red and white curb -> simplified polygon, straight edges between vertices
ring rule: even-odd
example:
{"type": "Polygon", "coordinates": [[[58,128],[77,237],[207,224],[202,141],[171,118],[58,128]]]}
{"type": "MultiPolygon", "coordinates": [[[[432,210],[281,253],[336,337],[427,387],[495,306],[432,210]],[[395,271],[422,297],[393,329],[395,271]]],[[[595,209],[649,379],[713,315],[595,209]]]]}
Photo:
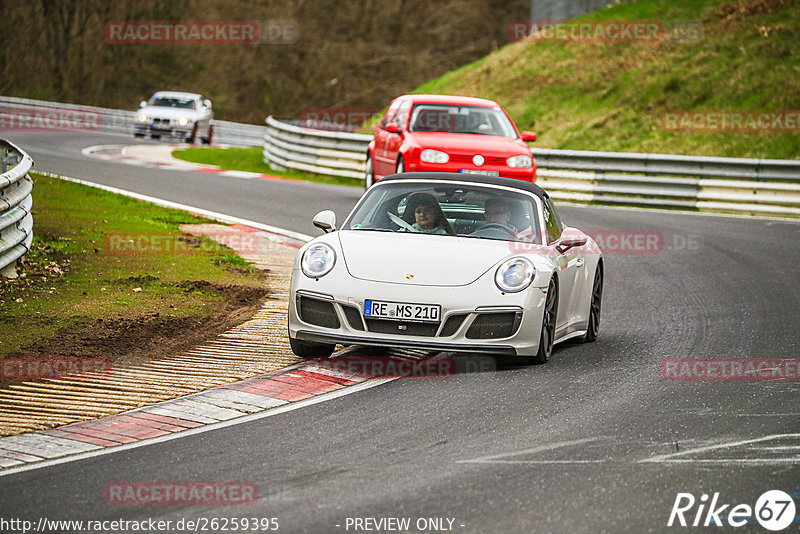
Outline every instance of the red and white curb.
{"type": "Polygon", "coordinates": [[[32,467],[52,465],[55,458],[66,461],[94,455],[107,450],[146,444],[181,437],[188,432],[207,431],[222,427],[224,423],[236,424],[288,410],[273,410],[288,404],[293,409],[392,381],[398,377],[376,378],[314,367],[304,363],[242,381],[194,394],[92,421],[76,423],[42,431],[0,438],[0,476],[32,467]],[[357,384],[363,387],[346,389],[357,384]]]}
{"type": "Polygon", "coordinates": [[[160,145],[142,144],[144,145],[97,145],[84,148],[81,152],[84,156],[136,166],[166,170],[189,172],[197,172],[241,179],[256,179],[280,181],[296,181],[289,179],[267,174],[252,172],[220,169],[214,166],[194,163],[180,160],[171,156],[173,150],[181,148],[189,148],[193,145],[182,144],[160,145]]]}

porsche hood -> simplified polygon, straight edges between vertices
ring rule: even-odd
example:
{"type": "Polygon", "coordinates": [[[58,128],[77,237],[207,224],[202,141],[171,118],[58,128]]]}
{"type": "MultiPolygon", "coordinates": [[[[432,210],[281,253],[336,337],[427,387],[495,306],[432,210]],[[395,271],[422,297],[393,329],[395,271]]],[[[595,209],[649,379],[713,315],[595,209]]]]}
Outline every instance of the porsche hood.
{"type": "Polygon", "coordinates": [[[473,282],[510,254],[509,243],[505,241],[449,236],[375,232],[360,230],[337,231],[344,261],[349,274],[355,278],[371,281],[409,284],[427,286],[463,286],[473,282]]]}

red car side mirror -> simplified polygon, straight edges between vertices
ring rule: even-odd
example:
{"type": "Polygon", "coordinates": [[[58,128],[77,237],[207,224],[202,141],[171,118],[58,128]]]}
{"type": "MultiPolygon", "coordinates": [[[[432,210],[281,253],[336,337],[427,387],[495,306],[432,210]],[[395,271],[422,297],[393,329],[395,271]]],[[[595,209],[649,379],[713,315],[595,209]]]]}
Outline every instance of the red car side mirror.
{"type": "Polygon", "coordinates": [[[531,142],[536,141],[537,137],[535,133],[533,132],[527,131],[523,131],[522,134],[522,140],[527,142],[531,142]]]}
{"type": "Polygon", "coordinates": [[[387,132],[396,134],[400,132],[400,128],[398,124],[396,123],[390,123],[385,126],[385,129],[387,132]]]}

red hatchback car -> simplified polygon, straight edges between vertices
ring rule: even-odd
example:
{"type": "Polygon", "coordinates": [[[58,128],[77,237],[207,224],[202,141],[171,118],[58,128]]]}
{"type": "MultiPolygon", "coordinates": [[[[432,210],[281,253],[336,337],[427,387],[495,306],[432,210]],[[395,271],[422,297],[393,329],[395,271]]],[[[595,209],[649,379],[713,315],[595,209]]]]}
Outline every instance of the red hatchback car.
{"type": "Polygon", "coordinates": [[[536,180],[536,166],[526,141],[535,141],[536,134],[526,131],[520,133],[506,111],[495,102],[479,98],[437,95],[404,95],[393,100],[378,126],[367,152],[365,187],[369,187],[376,181],[388,175],[403,172],[466,172],[513,178],[532,182],[536,180]]]}

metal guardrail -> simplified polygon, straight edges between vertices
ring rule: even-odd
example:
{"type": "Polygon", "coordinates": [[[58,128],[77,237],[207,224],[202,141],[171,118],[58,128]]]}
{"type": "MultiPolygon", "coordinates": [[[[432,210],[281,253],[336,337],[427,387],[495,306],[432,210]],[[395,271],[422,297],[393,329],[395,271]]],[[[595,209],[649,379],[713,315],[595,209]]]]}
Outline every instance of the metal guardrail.
{"type": "MultiPolygon", "coordinates": [[[[705,157],[657,154],[600,152],[542,149],[531,149],[539,168],[537,183],[547,190],[554,199],[573,202],[781,216],[800,216],[800,160],[779,160],[705,157]]],[[[267,131],[264,137],[263,160],[278,170],[289,168],[324,175],[363,179],[367,146],[373,136],[314,129],[270,117],[266,119],[267,131]]]]}
{"type": "Polygon", "coordinates": [[[0,276],[16,278],[16,261],[29,251],[33,240],[33,218],[31,210],[33,204],[32,195],[33,183],[28,174],[34,161],[23,151],[8,141],[0,140],[0,210],[0,276]]]}
{"type": "MultiPolygon", "coordinates": [[[[118,110],[114,109],[44,101],[13,97],[0,96],[0,118],[7,129],[19,128],[28,130],[43,129],[62,129],[84,131],[98,131],[132,135],[136,111],[118,110]],[[26,123],[20,124],[20,114],[27,111],[28,117],[22,116],[26,123]],[[27,120],[32,115],[34,120],[27,120]]],[[[261,146],[266,130],[265,126],[218,120],[214,120],[214,143],[240,146],[261,146]]]]}
{"type": "Polygon", "coordinates": [[[263,140],[264,146],[263,154],[265,162],[277,170],[292,169],[325,175],[364,179],[367,146],[372,138],[370,135],[312,129],[276,119],[271,116],[266,119],[267,130],[263,140]]]}

